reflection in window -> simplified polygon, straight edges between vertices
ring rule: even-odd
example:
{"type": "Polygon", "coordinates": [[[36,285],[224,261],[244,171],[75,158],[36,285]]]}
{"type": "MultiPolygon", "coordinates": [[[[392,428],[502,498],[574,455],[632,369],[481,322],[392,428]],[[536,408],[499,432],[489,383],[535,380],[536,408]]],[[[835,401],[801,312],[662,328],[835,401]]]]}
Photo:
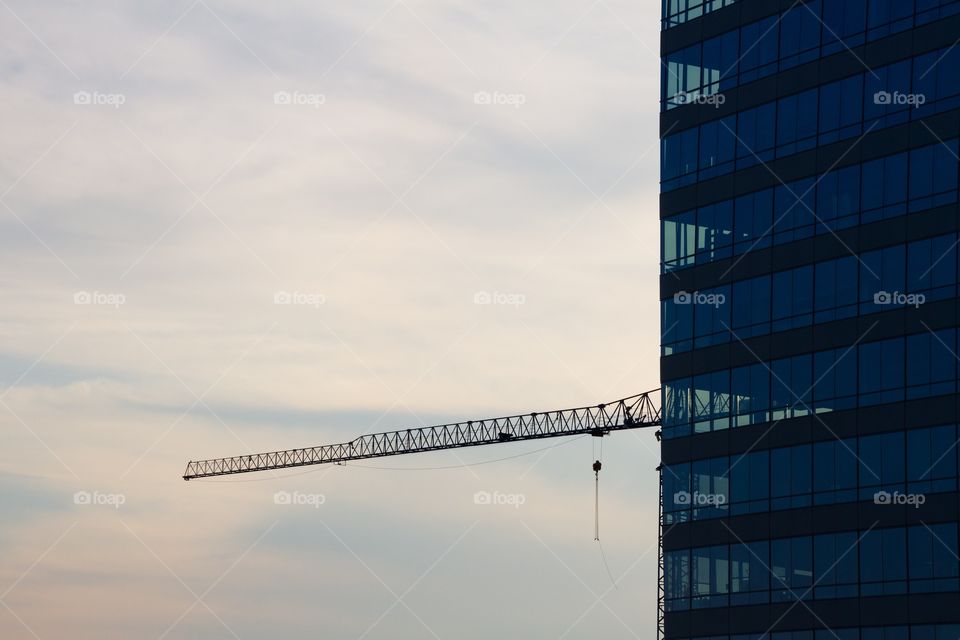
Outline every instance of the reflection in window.
{"type": "Polygon", "coordinates": [[[798,537],[794,538],[772,540],[770,544],[771,551],[772,591],[772,601],[778,602],[812,599],[809,591],[813,581],[812,541],[810,537],[798,537]]]}
{"type": "Polygon", "coordinates": [[[729,569],[728,548],[725,544],[720,546],[692,549],[691,570],[692,602],[693,608],[723,607],[728,605],[729,581],[729,569]]]}

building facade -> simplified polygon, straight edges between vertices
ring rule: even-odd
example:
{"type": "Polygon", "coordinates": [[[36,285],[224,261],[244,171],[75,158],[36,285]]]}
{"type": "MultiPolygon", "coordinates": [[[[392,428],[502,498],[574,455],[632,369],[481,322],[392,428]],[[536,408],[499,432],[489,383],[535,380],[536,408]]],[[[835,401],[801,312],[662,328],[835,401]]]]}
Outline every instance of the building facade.
{"type": "Polygon", "coordinates": [[[953,640],[960,638],[958,445],[960,349],[958,143],[960,129],[960,0],[663,0],[661,115],[662,533],[664,634],[670,640],[953,640]]]}

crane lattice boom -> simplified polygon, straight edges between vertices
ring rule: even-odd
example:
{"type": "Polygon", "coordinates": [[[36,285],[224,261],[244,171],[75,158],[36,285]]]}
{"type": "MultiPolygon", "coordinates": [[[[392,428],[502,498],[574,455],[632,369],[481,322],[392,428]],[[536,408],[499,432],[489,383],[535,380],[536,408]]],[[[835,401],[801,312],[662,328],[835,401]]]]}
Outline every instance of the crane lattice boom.
{"type": "Polygon", "coordinates": [[[618,430],[660,426],[660,404],[652,399],[660,394],[658,389],[607,403],[593,406],[526,414],[364,435],[345,443],[189,462],[183,476],[185,480],[216,476],[330,463],[335,463],[396,455],[543,438],[583,434],[599,436],[618,430]]]}

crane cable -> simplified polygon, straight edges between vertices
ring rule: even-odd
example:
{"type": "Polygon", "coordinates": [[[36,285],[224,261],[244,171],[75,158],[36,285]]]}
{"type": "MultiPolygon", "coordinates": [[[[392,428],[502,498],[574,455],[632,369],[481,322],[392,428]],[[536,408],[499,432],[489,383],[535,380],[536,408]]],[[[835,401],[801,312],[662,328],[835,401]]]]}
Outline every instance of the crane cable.
{"type": "Polygon", "coordinates": [[[598,458],[593,464],[593,470],[595,474],[595,535],[594,540],[599,542],[599,472],[602,466],[602,464],[598,458]]]}
{"type": "Polygon", "coordinates": [[[602,468],[603,448],[603,444],[602,437],[599,438],[599,456],[597,456],[597,443],[594,439],[593,446],[593,456],[595,459],[592,466],[595,476],[595,533],[594,540],[599,542],[599,472],[602,468]]]}
{"type": "Polygon", "coordinates": [[[595,535],[594,539],[597,543],[599,548],[602,561],[609,578],[614,589],[618,589],[616,582],[613,576],[606,558],[602,543],[599,538],[599,472],[602,468],[603,448],[603,442],[601,436],[599,449],[600,451],[599,457],[596,456],[597,448],[594,441],[593,451],[595,460],[592,466],[595,476],[595,535]]]}

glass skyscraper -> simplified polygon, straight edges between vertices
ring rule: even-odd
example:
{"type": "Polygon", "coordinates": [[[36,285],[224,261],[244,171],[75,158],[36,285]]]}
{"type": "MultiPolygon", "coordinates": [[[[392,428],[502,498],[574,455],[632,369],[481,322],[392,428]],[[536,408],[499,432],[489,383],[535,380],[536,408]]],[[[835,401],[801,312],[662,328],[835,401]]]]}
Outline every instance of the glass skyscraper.
{"type": "Polygon", "coordinates": [[[960,636],[958,447],[960,346],[958,147],[960,128],[960,0],[663,0],[661,114],[662,528],[663,631],[669,640],[957,640],[960,636]]]}

